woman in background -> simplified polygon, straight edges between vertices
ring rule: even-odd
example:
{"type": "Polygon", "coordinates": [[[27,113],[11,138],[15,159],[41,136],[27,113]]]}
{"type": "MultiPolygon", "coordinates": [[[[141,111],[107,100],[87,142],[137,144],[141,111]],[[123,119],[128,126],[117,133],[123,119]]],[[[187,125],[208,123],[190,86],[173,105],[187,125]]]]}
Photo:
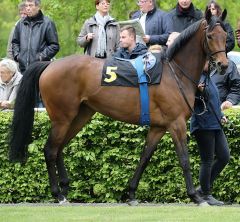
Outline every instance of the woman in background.
{"type": "Polygon", "coordinates": [[[14,105],[14,103],[19,85],[22,77],[21,73],[18,70],[16,62],[10,59],[3,59],[0,63],[0,107],[2,110],[5,109],[12,109],[14,105]]]}
{"type": "MultiPolygon", "coordinates": [[[[228,22],[224,21],[223,23],[227,33],[226,47],[226,51],[227,53],[234,49],[235,44],[235,41],[234,32],[231,26],[228,22]]],[[[222,10],[220,6],[216,1],[212,0],[208,3],[207,8],[211,10],[211,14],[215,16],[220,17],[222,14],[222,10]]]]}
{"type": "Polygon", "coordinates": [[[119,43],[119,39],[120,31],[119,25],[109,14],[110,4],[110,0],[95,0],[95,4],[97,12],[94,16],[85,21],[85,22],[77,39],[77,43],[82,47],[84,47],[85,54],[95,57],[100,58],[105,58],[110,57],[115,52],[117,48],[119,43]]]}

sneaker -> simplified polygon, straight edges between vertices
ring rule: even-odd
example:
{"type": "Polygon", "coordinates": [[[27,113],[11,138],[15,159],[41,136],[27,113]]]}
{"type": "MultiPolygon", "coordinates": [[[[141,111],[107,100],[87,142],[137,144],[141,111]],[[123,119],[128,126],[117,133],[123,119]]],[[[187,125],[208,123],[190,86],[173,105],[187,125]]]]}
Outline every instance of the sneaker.
{"type": "Polygon", "coordinates": [[[211,195],[203,195],[203,199],[210,205],[216,206],[220,206],[224,205],[224,202],[220,201],[216,199],[211,195]]]}

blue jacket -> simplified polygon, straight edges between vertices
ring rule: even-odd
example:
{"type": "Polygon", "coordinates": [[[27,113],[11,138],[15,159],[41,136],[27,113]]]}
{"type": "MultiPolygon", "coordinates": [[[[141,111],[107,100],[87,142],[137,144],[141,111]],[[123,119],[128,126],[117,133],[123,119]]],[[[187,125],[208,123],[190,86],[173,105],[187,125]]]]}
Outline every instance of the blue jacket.
{"type": "Polygon", "coordinates": [[[131,53],[129,53],[129,51],[127,49],[123,48],[118,49],[113,55],[113,57],[117,57],[127,59],[134,59],[138,57],[140,55],[141,55],[145,54],[148,50],[146,46],[140,43],[136,43],[136,47],[133,49],[131,53]]]}
{"type": "MultiPolygon", "coordinates": [[[[165,45],[167,41],[169,34],[172,32],[171,27],[171,22],[168,20],[167,13],[159,9],[154,8],[154,9],[148,12],[146,17],[145,30],[146,28],[145,33],[146,35],[150,35],[150,40],[148,45],[152,45],[156,44],[165,45]]],[[[132,19],[140,18],[141,16],[141,11],[137,11],[132,15],[132,19]]]]}
{"type": "Polygon", "coordinates": [[[207,76],[203,74],[201,78],[200,82],[205,82],[205,89],[204,98],[206,105],[207,111],[202,115],[196,115],[200,113],[204,110],[203,106],[203,102],[199,99],[200,93],[199,91],[197,92],[194,107],[194,112],[197,112],[192,115],[190,125],[190,132],[193,133],[197,130],[217,130],[221,129],[221,126],[219,122],[223,116],[223,115],[220,108],[221,104],[219,98],[218,90],[216,86],[211,80],[212,79],[205,77],[207,76]]]}

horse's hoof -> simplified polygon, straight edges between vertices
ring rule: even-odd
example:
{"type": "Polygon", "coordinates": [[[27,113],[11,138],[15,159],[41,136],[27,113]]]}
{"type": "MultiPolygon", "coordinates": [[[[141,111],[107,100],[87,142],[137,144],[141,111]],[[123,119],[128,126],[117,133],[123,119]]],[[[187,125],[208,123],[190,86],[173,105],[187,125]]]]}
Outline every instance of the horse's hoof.
{"type": "Polygon", "coordinates": [[[204,201],[200,203],[199,202],[198,206],[203,207],[209,207],[210,205],[205,201],[204,201]]]}
{"type": "Polygon", "coordinates": [[[133,206],[137,206],[139,204],[137,200],[129,200],[128,203],[128,205],[133,206]]]}
{"type": "Polygon", "coordinates": [[[70,204],[69,203],[69,202],[65,197],[61,200],[59,200],[59,204],[62,205],[70,204]]]}

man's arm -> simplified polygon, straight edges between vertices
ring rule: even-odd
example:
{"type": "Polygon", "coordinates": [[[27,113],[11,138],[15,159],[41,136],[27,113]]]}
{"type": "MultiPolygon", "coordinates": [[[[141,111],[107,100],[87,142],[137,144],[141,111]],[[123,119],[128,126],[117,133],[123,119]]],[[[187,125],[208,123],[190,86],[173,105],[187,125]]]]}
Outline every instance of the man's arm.
{"type": "Polygon", "coordinates": [[[228,94],[226,98],[226,101],[228,101],[232,103],[234,105],[238,104],[240,101],[240,75],[238,71],[235,63],[231,61],[231,69],[229,73],[228,74],[228,86],[229,90],[228,94]]]}
{"type": "Polygon", "coordinates": [[[18,22],[14,30],[12,40],[11,42],[12,46],[12,52],[13,58],[17,63],[18,61],[18,56],[20,52],[20,22],[18,22]]]}
{"type": "Polygon", "coordinates": [[[163,13],[158,15],[158,19],[160,22],[160,29],[162,29],[162,34],[156,35],[150,35],[149,43],[152,45],[155,44],[165,45],[168,39],[169,35],[172,31],[172,23],[170,19],[169,20],[169,15],[167,13],[163,13]]]}
{"type": "Polygon", "coordinates": [[[41,53],[40,51],[39,59],[40,61],[49,60],[53,58],[56,55],[60,48],[58,40],[58,36],[55,24],[54,22],[50,20],[47,26],[46,32],[47,32],[45,36],[46,36],[45,42],[46,40],[46,44],[47,43],[45,48],[41,53]]]}

